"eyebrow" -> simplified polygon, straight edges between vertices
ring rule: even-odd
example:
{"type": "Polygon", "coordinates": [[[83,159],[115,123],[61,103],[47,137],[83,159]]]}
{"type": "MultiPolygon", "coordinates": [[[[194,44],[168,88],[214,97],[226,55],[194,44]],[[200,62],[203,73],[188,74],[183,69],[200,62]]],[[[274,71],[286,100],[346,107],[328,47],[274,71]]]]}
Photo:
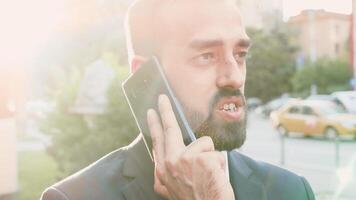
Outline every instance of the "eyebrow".
{"type": "MultiPolygon", "coordinates": [[[[224,44],[225,43],[221,40],[193,40],[190,44],[189,46],[194,49],[200,50],[214,47],[223,46],[224,44]]],[[[236,43],[235,47],[236,46],[244,48],[249,48],[251,45],[251,41],[248,39],[241,39],[236,43]]]]}
{"type": "Polygon", "coordinates": [[[250,39],[240,39],[237,44],[237,46],[245,48],[249,48],[252,44],[250,39]]]}

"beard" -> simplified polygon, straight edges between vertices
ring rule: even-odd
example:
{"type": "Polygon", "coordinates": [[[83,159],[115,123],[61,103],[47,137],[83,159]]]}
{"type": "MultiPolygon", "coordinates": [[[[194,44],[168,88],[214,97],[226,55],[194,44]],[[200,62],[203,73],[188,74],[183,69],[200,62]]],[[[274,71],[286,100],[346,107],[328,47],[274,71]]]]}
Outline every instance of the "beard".
{"type": "Polygon", "coordinates": [[[183,104],[183,109],[191,127],[197,138],[204,136],[208,136],[212,138],[216,150],[221,151],[230,151],[234,149],[239,148],[244,144],[246,137],[247,113],[246,103],[244,95],[242,94],[240,90],[236,90],[229,88],[223,88],[218,91],[214,96],[210,102],[209,109],[209,115],[205,120],[203,114],[194,110],[183,104]],[[239,121],[230,122],[221,120],[214,117],[214,109],[218,101],[223,97],[231,97],[232,95],[243,99],[243,105],[238,109],[243,109],[243,115],[239,121]]]}

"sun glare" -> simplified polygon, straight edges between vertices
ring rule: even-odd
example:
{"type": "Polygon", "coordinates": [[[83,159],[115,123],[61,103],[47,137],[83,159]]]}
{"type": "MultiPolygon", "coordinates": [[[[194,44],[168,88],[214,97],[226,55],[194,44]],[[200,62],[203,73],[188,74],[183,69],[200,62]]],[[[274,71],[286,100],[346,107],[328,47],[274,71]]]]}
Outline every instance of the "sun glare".
{"type": "Polygon", "coordinates": [[[11,65],[19,65],[28,64],[49,36],[51,32],[55,27],[63,16],[64,6],[59,3],[63,1],[55,1],[37,0],[31,1],[9,0],[1,4],[0,11],[0,19],[1,29],[0,42],[1,46],[0,51],[1,55],[0,67],[11,67],[11,65]]]}

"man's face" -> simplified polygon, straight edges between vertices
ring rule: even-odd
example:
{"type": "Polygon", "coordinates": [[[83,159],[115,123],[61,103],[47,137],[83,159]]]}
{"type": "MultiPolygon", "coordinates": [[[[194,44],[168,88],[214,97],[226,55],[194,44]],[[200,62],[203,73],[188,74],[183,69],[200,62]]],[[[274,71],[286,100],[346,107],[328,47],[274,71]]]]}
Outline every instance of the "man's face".
{"type": "Polygon", "coordinates": [[[180,101],[191,127],[198,137],[205,135],[212,137],[216,150],[230,150],[240,147],[245,140],[246,124],[246,107],[244,95],[244,86],[246,74],[246,66],[245,57],[249,47],[249,39],[242,24],[238,8],[227,1],[215,0],[197,0],[193,1],[181,0],[163,6],[160,13],[161,17],[160,23],[160,34],[162,41],[162,46],[158,55],[165,69],[166,74],[173,88],[176,95],[180,101]]]}

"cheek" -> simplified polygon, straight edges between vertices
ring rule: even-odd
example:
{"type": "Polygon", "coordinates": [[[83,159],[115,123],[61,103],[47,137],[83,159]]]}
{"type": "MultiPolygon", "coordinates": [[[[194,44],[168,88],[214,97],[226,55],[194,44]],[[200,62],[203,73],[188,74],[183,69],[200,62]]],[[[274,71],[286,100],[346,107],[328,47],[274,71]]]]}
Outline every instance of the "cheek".
{"type": "Polygon", "coordinates": [[[245,90],[246,78],[247,69],[246,68],[246,62],[243,69],[245,70],[243,70],[244,76],[243,85],[241,89],[243,94],[245,94],[245,90]]]}
{"type": "Polygon", "coordinates": [[[217,89],[215,82],[214,74],[212,73],[195,70],[181,69],[183,70],[177,70],[168,74],[170,82],[176,95],[183,105],[194,111],[199,113],[206,117],[209,115],[210,107],[210,102],[214,95],[217,89]]]}

